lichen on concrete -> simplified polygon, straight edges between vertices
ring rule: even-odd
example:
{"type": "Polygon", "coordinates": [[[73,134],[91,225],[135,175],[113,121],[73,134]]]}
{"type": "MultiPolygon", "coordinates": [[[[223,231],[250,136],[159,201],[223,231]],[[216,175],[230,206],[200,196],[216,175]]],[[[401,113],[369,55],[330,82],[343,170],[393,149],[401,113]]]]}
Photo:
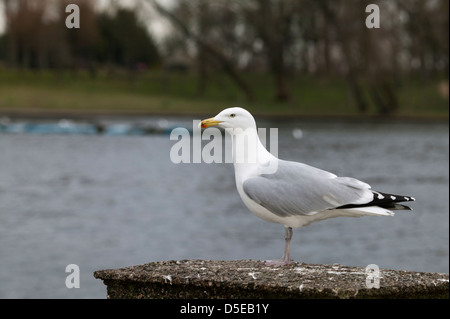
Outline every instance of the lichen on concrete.
{"type": "Polygon", "coordinates": [[[214,261],[207,260],[181,260],[177,261],[163,261],[117,269],[101,270],[95,272],[94,277],[103,280],[107,288],[107,298],[237,298],[241,299],[250,298],[449,298],[449,274],[404,271],[384,269],[380,269],[379,288],[368,288],[366,284],[367,275],[365,268],[344,266],[338,264],[330,265],[298,263],[293,263],[283,266],[267,266],[264,262],[251,260],[214,261]]]}

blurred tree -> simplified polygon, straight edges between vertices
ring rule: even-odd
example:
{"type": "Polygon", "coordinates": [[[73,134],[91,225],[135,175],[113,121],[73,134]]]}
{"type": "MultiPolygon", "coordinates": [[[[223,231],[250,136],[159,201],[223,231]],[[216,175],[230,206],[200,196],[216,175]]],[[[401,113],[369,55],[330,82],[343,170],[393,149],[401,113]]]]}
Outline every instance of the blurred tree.
{"type": "Polygon", "coordinates": [[[355,30],[364,30],[363,22],[366,18],[360,15],[359,19],[355,19],[355,12],[365,12],[365,7],[361,7],[361,1],[353,1],[352,5],[349,10],[342,11],[343,2],[340,0],[331,1],[327,0],[318,0],[316,3],[325,20],[333,27],[334,31],[335,40],[339,45],[342,55],[342,59],[345,64],[343,70],[351,92],[356,102],[358,108],[362,113],[368,110],[368,104],[364,95],[358,74],[360,69],[358,64],[361,60],[359,55],[358,42],[354,35],[355,30]],[[360,27],[353,27],[351,23],[358,23],[360,27]],[[353,10],[355,5],[360,10],[353,10]]]}
{"type": "MultiPolygon", "coordinates": [[[[150,0],[150,2],[156,10],[158,12],[169,20],[185,37],[194,41],[197,47],[197,51],[203,52],[201,54],[206,54],[214,60],[236,85],[245,95],[248,100],[254,100],[254,95],[253,91],[238,71],[236,67],[236,62],[227,53],[227,43],[221,41],[222,38],[215,32],[213,33],[210,25],[208,25],[210,34],[214,34],[214,37],[209,37],[204,34],[199,34],[197,30],[191,24],[190,18],[194,18],[194,23],[196,24],[199,22],[195,19],[199,16],[186,15],[180,16],[162,6],[156,0],[150,0]],[[216,41],[211,41],[212,38],[216,41]]],[[[205,32],[204,20],[201,31],[205,32]]],[[[204,7],[199,6],[204,9],[204,7]]],[[[225,24],[220,25],[225,26],[225,24]]]]}
{"type": "Polygon", "coordinates": [[[411,64],[409,67],[420,72],[423,80],[438,73],[445,72],[448,78],[449,60],[449,1],[441,0],[434,1],[418,0],[411,0],[407,1],[396,1],[398,12],[404,16],[406,21],[404,25],[404,34],[408,40],[404,50],[410,55],[411,64]]]}
{"type": "Polygon", "coordinates": [[[103,13],[99,16],[98,20],[100,41],[97,50],[97,57],[99,61],[103,61],[115,65],[126,67],[131,70],[135,70],[138,63],[143,63],[149,66],[154,66],[160,62],[159,52],[153,40],[150,36],[145,26],[138,20],[134,11],[129,9],[119,8],[115,13],[103,13]]]}
{"type": "Polygon", "coordinates": [[[71,61],[71,67],[75,69],[81,68],[85,69],[87,68],[92,76],[96,76],[95,55],[96,46],[99,40],[99,33],[97,25],[97,14],[95,10],[94,2],[90,0],[65,0],[55,3],[55,8],[58,12],[60,18],[57,22],[59,26],[63,24],[68,13],[65,12],[66,6],[70,4],[77,4],[80,10],[80,29],[72,28],[74,29],[63,28],[64,32],[64,37],[67,41],[68,49],[71,61]]]}
{"type": "Polygon", "coordinates": [[[95,2],[91,0],[3,0],[7,20],[4,40],[6,48],[5,54],[9,66],[34,69],[57,68],[88,69],[93,77],[96,72],[96,65],[108,62],[131,70],[136,68],[139,62],[153,67],[160,59],[156,45],[150,36],[146,27],[139,22],[134,11],[120,8],[112,13],[96,13],[95,2]],[[81,10],[80,19],[81,29],[68,29],[65,25],[66,14],[65,9],[68,4],[77,4],[81,10]]]}
{"type": "Polygon", "coordinates": [[[271,73],[274,77],[275,91],[275,100],[280,101],[286,101],[290,99],[291,95],[288,80],[288,68],[287,63],[288,59],[287,55],[294,43],[295,36],[294,31],[294,24],[299,13],[303,1],[263,0],[255,0],[252,6],[245,6],[248,27],[254,28],[256,34],[263,43],[267,59],[267,64],[271,73]]]}
{"type": "Polygon", "coordinates": [[[390,114],[399,108],[398,89],[405,77],[420,77],[423,81],[438,80],[448,87],[449,49],[448,0],[181,0],[177,0],[166,6],[155,0],[136,0],[134,9],[122,9],[119,0],[110,0],[108,6],[99,12],[96,6],[99,0],[1,0],[6,17],[6,32],[0,40],[0,54],[10,67],[35,68],[88,68],[93,76],[97,66],[104,64],[129,69],[132,76],[137,65],[153,65],[173,59],[172,53],[197,69],[198,77],[197,92],[202,95],[210,83],[211,76],[219,70],[228,76],[249,101],[254,98],[254,89],[242,72],[269,73],[273,79],[273,96],[276,101],[292,101],[291,78],[299,74],[309,74],[342,78],[347,82],[350,94],[360,112],[365,112],[375,107],[379,113],[390,114]],[[164,57],[147,30],[149,20],[154,18],[155,13],[169,22],[177,32],[165,32],[166,36],[160,43],[165,43],[164,57]],[[68,29],[64,27],[65,7],[69,3],[77,3],[81,10],[81,29],[68,29]],[[381,14],[381,29],[369,29],[365,26],[366,6],[373,3],[379,5],[381,14]],[[143,9],[152,11],[150,18],[143,19],[143,9]]]}
{"type": "Polygon", "coordinates": [[[22,0],[12,1],[5,1],[5,9],[7,24],[7,33],[6,38],[8,62],[11,66],[15,66],[23,68],[38,68],[38,56],[42,54],[44,46],[39,43],[39,39],[45,34],[45,28],[42,22],[47,2],[45,0],[38,2],[27,0],[22,0]]]}

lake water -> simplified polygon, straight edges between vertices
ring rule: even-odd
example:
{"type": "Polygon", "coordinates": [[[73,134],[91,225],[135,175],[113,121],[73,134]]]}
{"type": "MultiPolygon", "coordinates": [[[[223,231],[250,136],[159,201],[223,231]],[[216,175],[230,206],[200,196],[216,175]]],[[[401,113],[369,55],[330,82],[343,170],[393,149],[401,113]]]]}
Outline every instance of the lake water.
{"type": "MultiPolygon", "coordinates": [[[[284,244],[283,226],[262,221],[249,212],[242,203],[235,188],[232,164],[172,164],[168,153],[175,142],[163,134],[136,136],[10,134],[2,133],[0,137],[0,298],[106,298],[106,288],[100,280],[94,279],[93,272],[99,269],[125,267],[154,261],[176,259],[271,259],[281,257],[284,244]],[[80,268],[80,289],[66,289],[66,267],[74,263],[80,268]]],[[[337,218],[314,224],[294,231],[291,247],[294,261],[362,266],[375,263],[382,268],[449,273],[449,123],[415,123],[324,121],[298,121],[286,122],[259,121],[261,127],[279,127],[279,158],[300,161],[345,176],[352,176],[371,184],[375,190],[413,196],[417,199],[411,206],[415,211],[398,211],[394,217],[337,218]]],[[[164,124],[192,126],[191,118],[163,119],[164,124]]],[[[159,117],[146,120],[159,122],[159,117]]]]}

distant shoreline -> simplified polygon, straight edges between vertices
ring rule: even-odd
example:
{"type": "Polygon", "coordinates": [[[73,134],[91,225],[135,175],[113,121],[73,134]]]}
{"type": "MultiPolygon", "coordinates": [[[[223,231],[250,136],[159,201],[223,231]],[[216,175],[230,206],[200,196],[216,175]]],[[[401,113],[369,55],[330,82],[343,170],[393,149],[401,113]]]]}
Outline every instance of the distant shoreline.
{"type": "MultiPolygon", "coordinates": [[[[56,109],[18,108],[0,108],[0,117],[7,117],[13,119],[58,119],[65,118],[81,120],[106,117],[107,118],[119,118],[123,117],[127,118],[140,117],[190,117],[198,119],[215,115],[208,112],[167,111],[130,110],[126,111],[122,110],[84,110],[56,109]]],[[[259,112],[255,111],[255,116],[262,118],[278,120],[323,120],[327,121],[334,120],[359,121],[374,121],[415,122],[449,122],[449,115],[392,115],[388,116],[372,114],[315,114],[289,113],[285,112],[275,113],[259,112]]],[[[221,111],[218,108],[217,112],[221,111]]]]}
{"type": "MultiPolygon", "coordinates": [[[[242,106],[259,118],[296,120],[303,119],[364,121],[368,120],[383,121],[448,121],[449,117],[448,99],[438,91],[439,80],[424,82],[414,78],[405,78],[396,92],[398,107],[390,114],[381,114],[379,105],[367,97],[366,113],[361,113],[350,93],[347,83],[342,79],[333,77],[327,78],[299,76],[291,80],[292,96],[288,102],[274,101],[272,80],[268,75],[244,74],[255,90],[255,99],[250,101],[222,74],[217,74],[202,94],[198,92],[196,85],[198,78],[195,74],[186,74],[164,73],[155,71],[142,74],[133,82],[121,77],[111,77],[103,75],[93,78],[85,74],[72,75],[68,73],[58,75],[49,72],[37,73],[27,72],[21,73],[3,69],[0,73],[0,116],[15,118],[70,118],[77,119],[103,117],[126,117],[153,116],[172,117],[176,116],[201,118],[213,116],[226,107],[235,106],[242,106]]],[[[370,96],[370,87],[364,87],[364,96],[370,96]]]]}

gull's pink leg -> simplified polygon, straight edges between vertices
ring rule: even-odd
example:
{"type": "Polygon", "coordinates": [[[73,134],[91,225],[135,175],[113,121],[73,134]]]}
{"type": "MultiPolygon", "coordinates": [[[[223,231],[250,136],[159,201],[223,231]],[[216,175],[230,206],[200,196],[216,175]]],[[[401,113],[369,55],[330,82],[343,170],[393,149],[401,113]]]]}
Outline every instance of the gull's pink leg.
{"type": "Polygon", "coordinates": [[[290,256],[290,243],[292,236],[292,228],[290,227],[285,227],[285,246],[284,253],[282,258],[278,260],[268,260],[264,263],[267,265],[273,266],[286,265],[293,261],[292,260],[290,256]]]}

